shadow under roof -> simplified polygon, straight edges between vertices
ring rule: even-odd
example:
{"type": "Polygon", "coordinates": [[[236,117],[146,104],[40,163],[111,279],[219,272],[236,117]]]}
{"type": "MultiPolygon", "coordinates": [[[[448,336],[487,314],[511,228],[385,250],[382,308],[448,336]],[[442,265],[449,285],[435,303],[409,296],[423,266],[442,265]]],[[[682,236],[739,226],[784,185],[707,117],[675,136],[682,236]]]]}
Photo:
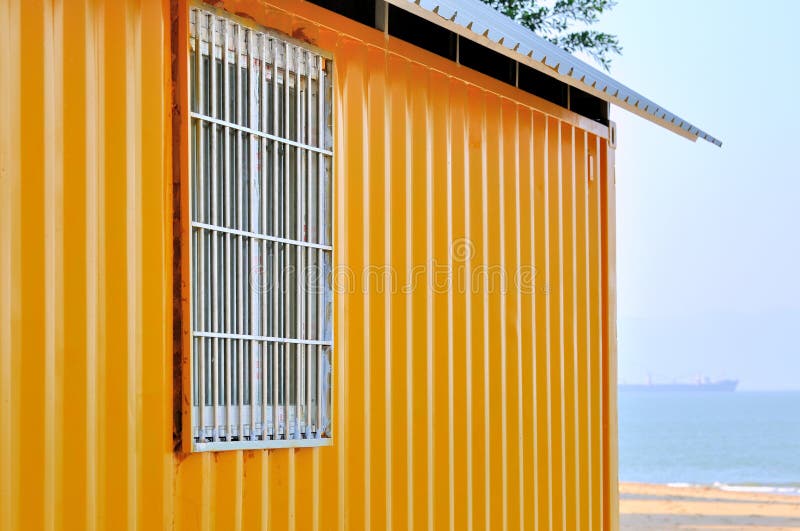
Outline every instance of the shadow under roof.
{"type": "Polygon", "coordinates": [[[722,142],[709,134],[603,73],[478,0],[385,0],[390,4],[428,20],[478,44],[492,49],[517,61],[610,103],[627,110],[693,141],[700,138],[722,147],[722,142]]]}

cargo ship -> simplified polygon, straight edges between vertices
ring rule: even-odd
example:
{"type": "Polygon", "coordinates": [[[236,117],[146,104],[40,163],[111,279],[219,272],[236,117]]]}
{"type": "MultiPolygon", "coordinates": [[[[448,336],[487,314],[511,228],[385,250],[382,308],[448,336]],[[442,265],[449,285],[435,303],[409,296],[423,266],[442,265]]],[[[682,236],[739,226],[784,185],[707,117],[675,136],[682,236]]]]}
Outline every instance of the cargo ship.
{"type": "Polygon", "coordinates": [[[655,383],[648,379],[648,382],[640,384],[633,384],[621,383],[617,386],[619,391],[702,391],[731,392],[735,391],[738,385],[739,381],[730,379],[717,380],[713,381],[707,378],[699,378],[692,382],[655,383]]]}

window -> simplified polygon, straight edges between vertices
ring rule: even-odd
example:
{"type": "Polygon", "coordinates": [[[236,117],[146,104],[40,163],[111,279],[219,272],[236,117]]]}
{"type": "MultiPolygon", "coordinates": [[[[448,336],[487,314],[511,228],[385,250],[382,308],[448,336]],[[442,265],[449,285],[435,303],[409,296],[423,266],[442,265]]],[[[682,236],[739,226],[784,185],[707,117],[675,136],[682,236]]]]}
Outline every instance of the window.
{"type": "Polygon", "coordinates": [[[191,418],[194,447],[196,451],[318,445],[331,443],[332,291],[330,281],[332,258],[331,208],[332,122],[330,59],[320,52],[263,29],[253,28],[220,11],[195,7],[190,11],[190,103],[191,335],[191,418]]]}

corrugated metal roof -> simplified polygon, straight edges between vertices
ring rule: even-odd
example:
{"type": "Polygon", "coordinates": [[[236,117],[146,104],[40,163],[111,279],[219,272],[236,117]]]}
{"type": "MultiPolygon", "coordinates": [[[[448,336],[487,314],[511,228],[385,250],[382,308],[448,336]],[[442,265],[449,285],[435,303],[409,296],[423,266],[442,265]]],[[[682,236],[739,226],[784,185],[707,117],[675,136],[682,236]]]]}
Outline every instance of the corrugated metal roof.
{"type": "Polygon", "coordinates": [[[429,20],[475,42],[493,49],[515,60],[620,107],[630,111],[693,141],[700,137],[718,146],[722,145],[721,141],[570,54],[478,0],[386,0],[391,4],[429,20]]]}

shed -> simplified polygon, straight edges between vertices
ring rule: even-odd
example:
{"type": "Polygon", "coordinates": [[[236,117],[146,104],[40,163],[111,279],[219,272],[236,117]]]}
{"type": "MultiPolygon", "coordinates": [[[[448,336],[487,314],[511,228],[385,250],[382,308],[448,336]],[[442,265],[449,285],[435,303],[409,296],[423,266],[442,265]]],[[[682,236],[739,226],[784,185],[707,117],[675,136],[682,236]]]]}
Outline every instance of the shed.
{"type": "Polygon", "coordinates": [[[687,138],[720,141],[474,0],[222,0],[206,3],[177,0],[6,0],[0,3],[0,386],[0,529],[613,529],[617,528],[616,353],[614,158],[617,132],[608,118],[609,104],[618,105],[687,138]]]}

